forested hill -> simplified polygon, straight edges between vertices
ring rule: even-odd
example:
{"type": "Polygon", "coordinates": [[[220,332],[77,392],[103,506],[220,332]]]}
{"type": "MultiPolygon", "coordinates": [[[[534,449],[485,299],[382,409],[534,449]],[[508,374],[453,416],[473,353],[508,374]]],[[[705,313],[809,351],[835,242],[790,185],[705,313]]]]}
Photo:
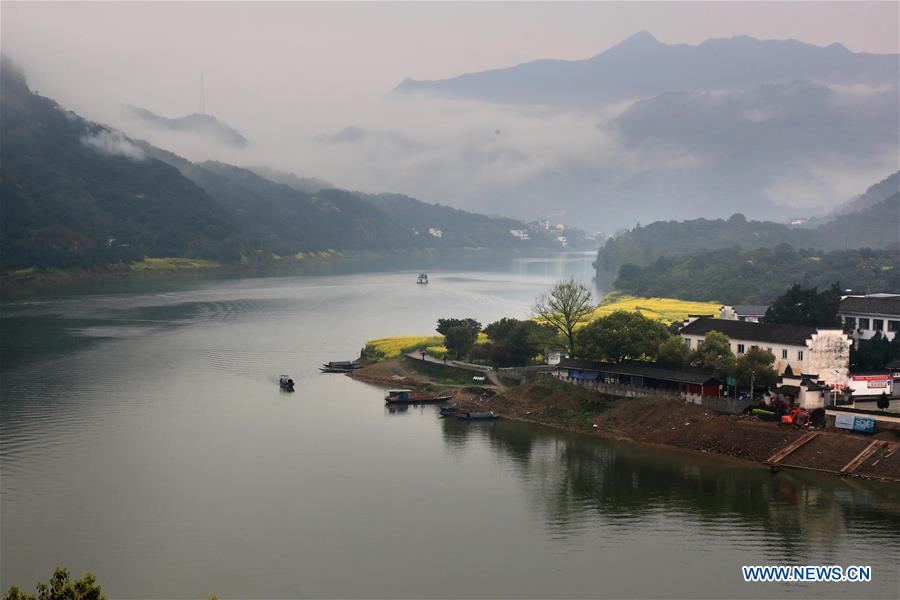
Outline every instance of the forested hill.
{"type": "Polygon", "coordinates": [[[863,196],[866,200],[861,209],[841,215],[814,228],[799,228],[768,221],[749,221],[738,213],[727,219],[698,219],[683,221],[658,221],[645,226],[639,226],[609,239],[598,251],[596,266],[598,274],[615,274],[622,265],[631,264],[642,266],[650,264],[661,256],[679,256],[701,251],[738,247],[743,249],[772,248],[780,244],[788,244],[796,248],[813,248],[819,250],[840,250],[858,248],[885,248],[897,243],[900,229],[900,200],[897,177],[894,175],[870,188],[863,196]]]}
{"type": "Polygon", "coordinates": [[[727,303],[769,303],[793,284],[800,283],[805,287],[826,288],[838,281],[843,288],[873,292],[900,291],[900,256],[897,249],[883,250],[861,249],[826,252],[796,249],[786,244],[772,248],[761,248],[750,250],[735,248],[702,251],[688,255],[660,258],[643,267],[631,264],[623,265],[615,282],[616,289],[638,296],[673,297],[688,300],[717,301],[727,303]]]}
{"type": "MultiPolygon", "coordinates": [[[[0,268],[8,270],[29,267],[92,267],[153,257],[184,257],[231,261],[266,260],[272,257],[327,249],[340,250],[477,247],[502,248],[562,248],[558,233],[517,221],[457,211],[407,198],[399,206],[387,196],[370,196],[334,189],[311,191],[285,185],[284,173],[270,179],[248,169],[212,162],[197,164],[66,111],[54,101],[31,92],[21,71],[4,58],[0,67],[0,222],[0,268]]],[[[583,236],[571,235],[572,241],[584,241],[583,236]]]]}
{"type": "Polygon", "coordinates": [[[232,215],[170,165],[147,157],[139,148],[121,134],[85,120],[57,105],[54,101],[29,92],[23,73],[5,60],[0,68],[0,217],[0,263],[5,268],[29,266],[92,266],[111,262],[137,260],[146,255],[239,258],[231,243],[237,231],[232,215]]]}

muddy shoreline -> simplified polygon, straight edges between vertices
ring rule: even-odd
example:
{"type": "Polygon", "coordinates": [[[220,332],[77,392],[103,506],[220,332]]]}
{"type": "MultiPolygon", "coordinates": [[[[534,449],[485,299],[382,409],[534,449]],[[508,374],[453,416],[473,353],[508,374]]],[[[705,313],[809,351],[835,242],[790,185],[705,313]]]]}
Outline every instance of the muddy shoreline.
{"type": "MultiPolygon", "coordinates": [[[[613,399],[583,388],[551,379],[502,389],[491,386],[443,385],[435,382],[427,375],[416,370],[414,362],[400,358],[372,363],[349,374],[354,379],[388,387],[407,387],[423,391],[452,390],[455,395],[453,403],[463,410],[491,410],[508,419],[554,428],[563,431],[646,445],[667,451],[679,450],[750,462],[769,468],[766,462],[774,453],[801,438],[807,431],[758,420],[744,415],[722,415],[705,408],[670,398],[613,399]]],[[[792,468],[818,471],[841,475],[840,469],[873,441],[884,441],[882,449],[851,476],[900,483],[900,437],[894,432],[881,432],[875,435],[819,429],[819,435],[772,468],[792,468]]]]}

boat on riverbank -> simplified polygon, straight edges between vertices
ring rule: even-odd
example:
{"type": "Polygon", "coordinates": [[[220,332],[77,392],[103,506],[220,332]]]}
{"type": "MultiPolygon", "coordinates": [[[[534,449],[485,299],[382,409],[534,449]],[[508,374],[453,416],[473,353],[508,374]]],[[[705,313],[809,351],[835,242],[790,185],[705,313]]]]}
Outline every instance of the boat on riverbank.
{"type": "Polygon", "coordinates": [[[496,414],[492,411],[476,411],[472,412],[468,412],[460,413],[455,415],[458,420],[473,421],[486,421],[497,420],[501,418],[501,416],[496,414]]]}
{"type": "Polygon", "coordinates": [[[361,368],[362,365],[352,361],[332,361],[323,364],[320,368],[320,372],[325,373],[348,373],[356,369],[361,368]]]}
{"type": "Polygon", "coordinates": [[[438,403],[445,403],[453,399],[453,394],[441,393],[435,394],[419,393],[415,393],[407,389],[395,389],[387,391],[385,398],[386,404],[415,404],[438,403]]]}

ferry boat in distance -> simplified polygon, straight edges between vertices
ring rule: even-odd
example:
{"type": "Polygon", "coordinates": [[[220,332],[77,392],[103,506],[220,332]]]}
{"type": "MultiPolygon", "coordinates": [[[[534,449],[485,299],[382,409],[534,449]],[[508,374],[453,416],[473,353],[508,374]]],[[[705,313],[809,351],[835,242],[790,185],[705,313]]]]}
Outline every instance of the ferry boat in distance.
{"type": "Polygon", "coordinates": [[[428,282],[428,277],[427,273],[421,273],[420,275],[419,273],[416,284],[422,284],[426,285],[430,282],[428,282]]]}

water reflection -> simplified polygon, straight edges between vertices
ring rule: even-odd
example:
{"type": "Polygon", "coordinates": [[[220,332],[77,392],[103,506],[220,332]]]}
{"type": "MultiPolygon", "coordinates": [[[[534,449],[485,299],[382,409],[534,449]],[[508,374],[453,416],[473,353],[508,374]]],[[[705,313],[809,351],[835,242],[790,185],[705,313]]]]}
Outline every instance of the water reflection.
{"type": "Polygon", "coordinates": [[[846,558],[833,554],[837,542],[849,532],[866,531],[872,544],[880,544],[889,557],[900,548],[900,492],[895,486],[787,471],[774,474],[759,466],[665,449],[610,441],[512,422],[471,424],[444,419],[442,428],[446,449],[457,454],[486,442],[498,460],[513,466],[534,507],[540,512],[549,530],[567,536],[593,522],[621,530],[652,522],[659,513],[678,514],[684,523],[705,531],[739,530],[744,533],[734,543],[764,549],[768,558],[795,565],[802,557],[821,556],[823,560],[846,562],[846,558]]]}

